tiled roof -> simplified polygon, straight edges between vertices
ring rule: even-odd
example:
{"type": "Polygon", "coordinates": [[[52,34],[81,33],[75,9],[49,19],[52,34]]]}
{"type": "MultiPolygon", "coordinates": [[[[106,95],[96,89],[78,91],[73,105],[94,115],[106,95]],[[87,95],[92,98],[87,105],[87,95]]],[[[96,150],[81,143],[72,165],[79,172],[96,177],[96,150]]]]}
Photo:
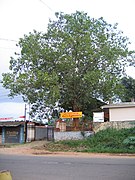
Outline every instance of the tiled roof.
{"type": "Polygon", "coordinates": [[[9,121],[5,122],[0,122],[0,127],[6,126],[7,127],[16,127],[20,125],[24,125],[25,122],[23,121],[9,121]]]}
{"type": "Polygon", "coordinates": [[[102,109],[109,108],[122,108],[126,107],[124,108],[131,107],[135,107],[135,102],[124,102],[126,103],[121,103],[111,104],[105,105],[101,107],[102,109]]]}

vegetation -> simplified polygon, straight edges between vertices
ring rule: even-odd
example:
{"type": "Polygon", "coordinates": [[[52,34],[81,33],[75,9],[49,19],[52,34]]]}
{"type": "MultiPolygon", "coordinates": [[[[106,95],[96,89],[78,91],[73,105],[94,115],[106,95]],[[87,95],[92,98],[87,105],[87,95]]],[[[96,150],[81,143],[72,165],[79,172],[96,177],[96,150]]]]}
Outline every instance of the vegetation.
{"type": "Polygon", "coordinates": [[[117,97],[121,91],[120,79],[125,70],[127,64],[132,61],[132,52],[128,50],[128,45],[129,43],[128,38],[123,36],[123,32],[118,30],[117,24],[113,25],[109,24],[102,18],[97,19],[91,18],[85,13],[76,11],[78,12],[72,14],[56,13],[56,20],[50,20],[48,26],[46,33],[34,31],[33,33],[30,33],[19,40],[18,46],[20,47],[21,51],[19,54],[15,53],[16,56],[11,58],[10,63],[10,73],[3,73],[3,85],[5,88],[10,90],[10,96],[21,95],[25,101],[31,104],[33,116],[38,115],[39,117],[43,115],[46,107],[54,105],[58,101],[60,107],[64,107],[66,109],[70,109],[74,111],[81,111],[86,108],[86,105],[93,104],[93,100],[100,98],[104,102],[117,97]]]}
{"type": "Polygon", "coordinates": [[[83,140],[67,140],[56,142],[51,143],[53,142],[47,144],[44,148],[51,151],[70,151],[85,152],[89,152],[108,153],[135,153],[135,128],[127,129],[115,130],[117,129],[109,129],[111,128],[107,129],[102,131],[100,131],[93,136],[85,139],[83,140]]]}
{"type": "Polygon", "coordinates": [[[122,100],[127,102],[131,101],[135,101],[135,79],[133,79],[133,78],[129,76],[130,77],[123,77],[122,80],[122,84],[124,87],[125,92],[123,98],[122,96],[122,100]]]}

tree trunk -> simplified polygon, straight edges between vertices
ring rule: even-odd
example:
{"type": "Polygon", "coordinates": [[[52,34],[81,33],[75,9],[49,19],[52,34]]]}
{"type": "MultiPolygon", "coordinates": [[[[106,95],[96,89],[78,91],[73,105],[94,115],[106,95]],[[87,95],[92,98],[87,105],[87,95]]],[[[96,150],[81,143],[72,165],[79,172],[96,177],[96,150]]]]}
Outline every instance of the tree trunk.
{"type": "Polygon", "coordinates": [[[75,131],[78,130],[79,130],[79,118],[74,118],[73,121],[73,127],[75,131]]]}
{"type": "Polygon", "coordinates": [[[135,98],[131,98],[131,102],[135,102],[135,98]]]}
{"type": "MultiPolygon", "coordinates": [[[[73,127],[75,131],[78,130],[79,130],[79,118],[73,118],[73,127]]],[[[73,108],[73,112],[77,112],[81,110],[80,109],[76,104],[74,100],[73,108]]]]}

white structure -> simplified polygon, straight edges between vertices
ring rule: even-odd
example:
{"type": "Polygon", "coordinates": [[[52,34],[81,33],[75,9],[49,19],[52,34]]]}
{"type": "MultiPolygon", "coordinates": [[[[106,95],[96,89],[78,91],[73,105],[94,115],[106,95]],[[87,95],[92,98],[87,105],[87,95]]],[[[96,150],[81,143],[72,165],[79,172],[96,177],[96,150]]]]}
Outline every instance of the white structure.
{"type": "Polygon", "coordinates": [[[112,104],[102,106],[101,108],[104,109],[108,109],[109,111],[109,121],[111,122],[118,121],[116,122],[121,121],[135,121],[135,102],[128,102],[124,103],[112,104]]]}
{"type": "Polygon", "coordinates": [[[93,112],[93,122],[104,122],[104,112],[93,112]]]}

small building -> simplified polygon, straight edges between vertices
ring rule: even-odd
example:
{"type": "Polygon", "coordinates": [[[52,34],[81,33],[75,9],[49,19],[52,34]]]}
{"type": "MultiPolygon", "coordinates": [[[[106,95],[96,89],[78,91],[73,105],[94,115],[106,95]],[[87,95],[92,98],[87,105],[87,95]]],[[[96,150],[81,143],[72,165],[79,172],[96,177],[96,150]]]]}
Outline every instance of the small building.
{"type": "Polygon", "coordinates": [[[8,121],[4,122],[0,122],[0,144],[11,143],[22,143],[29,142],[37,140],[44,140],[53,141],[54,139],[54,127],[50,126],[45,127],[47,126],[38,123],[25,121],[8,121]]]}
{"type": "Polygon", "coordinates": [[[135,121],[135,102],[125,102],[127,103],[123,103],[111,104],[105,105],[101,107],[105,113],[108,112],[108,121],[112,122],[116,121],[114,122],[118,121],[116,122],[121,121],[135,121]]]}
{"type": "Polygon", "coordinates": [[[25,137],[24,139],[24,134],[25,122],[19,122],[13,121],[15,122],[11,121],[13,122],[0,122],[0,137],[1,135],[0,140],[1,142],[0,143],[4,144],[5,143],[24,143],[25,137]]]}

